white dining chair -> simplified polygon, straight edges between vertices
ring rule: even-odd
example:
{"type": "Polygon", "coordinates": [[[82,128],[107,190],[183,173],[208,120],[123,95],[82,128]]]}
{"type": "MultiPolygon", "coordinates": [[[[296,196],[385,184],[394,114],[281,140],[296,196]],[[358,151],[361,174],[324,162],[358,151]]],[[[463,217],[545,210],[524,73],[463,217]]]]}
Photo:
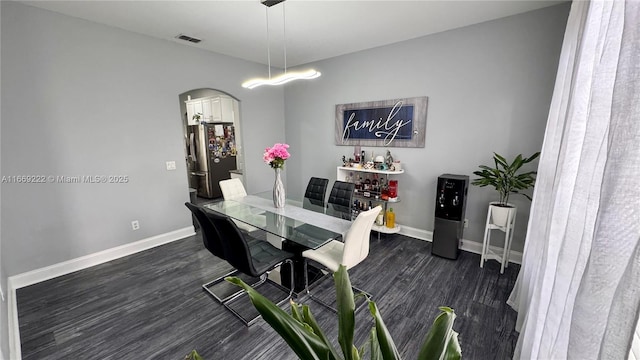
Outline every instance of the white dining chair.
{"type": "Polygon", "coordinates": [[[228,179],[219,181],[219,185],[222,192],[223,198],[226,200],[231,200],[246,196],[248,195],[243,184],[241,180],[237,178],[228,179]]]}
{"type": "MultiPolygon", "coordinates": [[[[219,181],[220,188],[222,192],[224,200],[236,200],[248,195],[241,180],[237,178],[228,179],[219,181]]],[[[247,217],[252,218],[251,222],[262,225],[266,224],[266,219],[264,215],[265,214],[247,213],[247,217]]],[[[238,227],[248,233],[250,233],[258,230],[259,229],[241,221],[234,221],[238,227]]],[[[279,244],[277,245],[281,248],[280,240],[274,243],[274,245],[279,244]]]]}
{"type": "MultiPolygon", "coordinates": [[[[314,297],[309,290],[308,279],[307,264],[308,260],[314,261],[325,267],[333,273],[337,271],[340,265],[344,265],[348,270],[362,262],[369,254],[369,245],[371,229],[376,217],[382,210],[382,206],[377,206],[370,210],[361,212],[356,218],[344,238],[344,242],[333,240],[322,246],[317,249],[306,250],[302,254],[305,260],[304,266],[305,290],[310,298],[335,312],[336,310],[329,305],[314,297]]],[[[371,298],[371,295],[360,289],[353,287],[356,291],[361,292],[371,298]]]]}

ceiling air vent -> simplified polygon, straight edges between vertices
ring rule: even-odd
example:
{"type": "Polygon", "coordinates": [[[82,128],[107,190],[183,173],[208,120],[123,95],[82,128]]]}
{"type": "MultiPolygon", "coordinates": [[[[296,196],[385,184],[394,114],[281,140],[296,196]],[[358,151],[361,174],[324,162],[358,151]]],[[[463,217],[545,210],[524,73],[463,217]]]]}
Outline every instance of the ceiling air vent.
{"type": "Polygon", "coordinates": [[[194,43],[198,43],[202,41],[202,40],[197,38],[182,34],[179,35],[175,37],[178,39],[188,41],[194,43]]]}

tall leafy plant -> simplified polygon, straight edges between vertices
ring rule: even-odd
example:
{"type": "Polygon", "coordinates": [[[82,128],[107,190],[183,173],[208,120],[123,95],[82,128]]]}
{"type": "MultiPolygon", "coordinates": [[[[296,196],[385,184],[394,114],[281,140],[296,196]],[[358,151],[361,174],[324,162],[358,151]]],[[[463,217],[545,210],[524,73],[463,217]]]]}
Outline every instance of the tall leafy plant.
{"type": "Polygon", "coordinates": [[[509,194],[520,194],[531,200],[531,196],[520,191],[534,187],[536,171],[519,173],[522,166],[536,159],[540,155],[539,151],[528,157],[524,157],[520,154],[511,162],[507,161],[503,156],[495,153],[493,158],[495,166],[493,167],[482,165],[478,166],[482,169],[472,173],[479,177],[472,181],[472,184],[480,187],[493,186],[499,194],[499,206],[508,207],[509,194]]]}
{"type": "MultiPolygon", "coordinates": [[[[334,276],[336,289],[338,318],[338,336],[339,350],[335,348],[318,325],[308,306],[291,302],[291,314],[285,312],[240,279],[236,277],[227,278],[227,280],[243,288],[248,294],[254,306],[266,321],[285,341],[300,359],[337,360],[361,360],[368,349],[371,360],[397,360],[402,359],[375,303],[367,298],[368,306],[374,322],[367,342],[358,348],[354,343],[355,319],[355,305],[354,296],[346,267],[341,266],[334,276]]],[[[456,333],[453,329],[455,314],[453,310],[447,307],[440,307],[441,312],[436,318],[422,346],[418,356],[418,360],[445,359],[461,359],[461,352],[456,333]]]]}

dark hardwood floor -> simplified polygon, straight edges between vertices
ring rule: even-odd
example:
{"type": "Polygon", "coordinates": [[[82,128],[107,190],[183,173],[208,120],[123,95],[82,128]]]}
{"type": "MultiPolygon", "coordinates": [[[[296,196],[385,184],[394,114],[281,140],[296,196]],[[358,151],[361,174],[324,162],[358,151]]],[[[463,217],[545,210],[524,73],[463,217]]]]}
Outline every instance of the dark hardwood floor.
{"type": "MultiPolygon", "coordinates": [[[[248,328],[201,289],[202,284],[231,270],[228,264],[215,258],[203,248],[200,236],[188,238],[18,290],[17,299],[23,359],[181,359],[194,348],[207,360],[264,359],[296,359],[295,355],[274,331],[261,320],[248,328]]],[[[514,328],[516,313],[505,304],[520,267],[512,264],[501,276],[498,262],[488,261],[483,269],[479,269],[479,255],[463,252],[456,262],[432,256],[430,243],[398,235],[388,236],[378,240],[374,234],[371,239],[371,251],[367,259],[350,271],[351,283],[372,293],[404,359],[415,359],[426,334],[442,304],[454,308],[457,314],[454,329],[458,332],[464,359],[510,359],[518,336],[514,328]]],[[[330,338],[337,338],[337,319],[333,313],[312,302],[313,313],[330,338]]],[[[365,307],[357,315],[356,345],[363,344],[372,325],[368,311],[365,307]]],[[[328,278],[315,289],[317,293],[330,297],[331,282],[328,278]]]]}

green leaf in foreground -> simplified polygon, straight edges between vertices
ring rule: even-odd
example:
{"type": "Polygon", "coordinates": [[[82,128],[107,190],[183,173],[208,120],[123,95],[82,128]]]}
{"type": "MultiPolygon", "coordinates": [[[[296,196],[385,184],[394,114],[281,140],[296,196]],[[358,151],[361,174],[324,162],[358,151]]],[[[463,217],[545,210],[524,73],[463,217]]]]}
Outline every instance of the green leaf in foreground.
{"type": "Polygon", "coordinates": [[[298,321],[270,301],[240,279],[236,277],[227,277],[226,280],[243,288],[248,294],[253,305],[263,318],[285,341],[289,346],[301,359],[318,360],[335,359],[329,347],[315,334],[298,321]]]}
{"type": "Polygon", "coordinates": [[[438,360],[443,358],[448,359],[461,359],[461,354],[460,347],[457,338],[457,334],[452,328],[456,316],[454,311],[450,308],[446,307],[440,307],[441,312],[436,318],[424,342],[417,360],[429,360],[433,359],[438,360]]]}
{"type": "Polygon", "coordinates": [[[355,326],[355,305],[354,296],[349,277],[345,266],[340,266],[337,272],[334,273],[334,278],[336,291],[339,326],[338,341],[341,347],[346,360],[354,360],[353,346],[355,326]]]}
{"type": "Polygon", "coordinates": [[[376,335],[378,342],[381,354],[383,359],[388,360],[394,360],[401,359],[400,355],[388,330],[374,301],[369,301],[368,305],[371,313],[375,321],[375,327],[376,335]]]}
{"type": "MultiPolygon", "coordinates": [[[[339,360],[341,357],[318,325],[308,306],[291,302],[291,315],[288,314],[241,280],[234,277],[225,279],[243,288],[248,294],[254,306],[262,316],[265,321],[281,336],[300,359],[309,360],[339,360]]],[[[362,359],[367,346],[370,350],[370,359],[375,360],[397,360],[402,359],[376,305],[373,301],[367,300],[369,308],[375,324],[371,331],[367,342],[361,346],[360,350],[354,345],[355,317],[355,303],[350,281],[346,268],[341,265],[339,269],[334,275],[337,299],[338,321],[338,340],[345,359],[356,360],[362,359]]],[[[421,348],[418,360],[438,359],[457,360],[461,358],[461,352],[456,333],[452,328],[455,317],[454,311],[447,307],[440,307],[441,312],[436,318],[421,348]]]]}
{"type": "Polygon", "coordinates": [[[203,358],[199,355],[195,349],[194,348],[185,358],[185,360],[203,360],[203,358]]]}

